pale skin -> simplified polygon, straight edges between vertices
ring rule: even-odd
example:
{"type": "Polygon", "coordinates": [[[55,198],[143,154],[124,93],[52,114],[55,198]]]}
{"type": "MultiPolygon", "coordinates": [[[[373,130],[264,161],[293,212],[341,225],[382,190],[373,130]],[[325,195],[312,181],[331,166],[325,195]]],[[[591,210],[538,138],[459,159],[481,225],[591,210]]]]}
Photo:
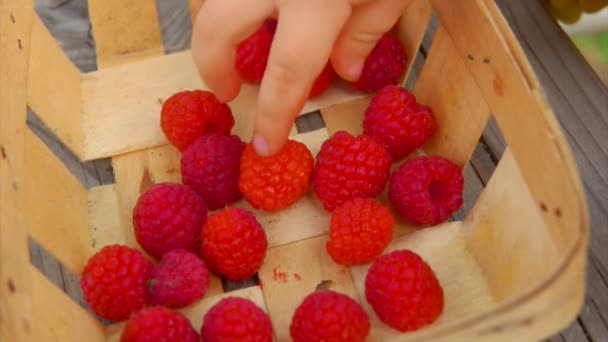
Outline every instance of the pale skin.
{"type": "Polygon", "coordinates": [[[255,114],[255,123],[253,143],[258,154],[265,156],[273,155],[279,151],[287,139],[293,123],[304,104],[313,82],[329,59],[339,76],[346,80],[355,81],[359,78],[365,59],[382,35],[390,30],[412,0],[206,0],[200,10],[194,23],[192,39],[193,58],[203,81],[222,102],[229,102],[238,95],[242,82],[235,66],[235,50],[238,43],[256,31],[267,17],[278,17],[278,25],[271,49],[267,67],[261,83],[255,114]]]}

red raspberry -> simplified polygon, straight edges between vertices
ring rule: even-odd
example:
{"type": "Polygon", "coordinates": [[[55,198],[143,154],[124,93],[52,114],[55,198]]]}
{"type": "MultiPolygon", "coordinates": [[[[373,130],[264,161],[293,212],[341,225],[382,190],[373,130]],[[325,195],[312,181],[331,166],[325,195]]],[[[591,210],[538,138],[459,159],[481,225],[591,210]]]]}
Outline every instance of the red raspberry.
{"type": "Polygon", "coordinates": [[[371,328],[368,315],[359,304],[351,298],[343,294],[332,291],[317,291],[307,296],[296,310],[292,319],[290,330],[291,336],[295,342],[322,341],[346,341],[351,342],[364,341],[369,334],[371,328]]]}
{"type": "Polygon", "coordinates": [[[392,160],[385,148],[365,135],[354,137],[348,133],[342,131],[336,133],[329,139],[324,142],[317,156],[314,178],[314,190],[326,209],[331,211],[337,206],[350,199],[361,197],[365,198],[377,196],[385,187],[389,177],[392,160]]]}
{"type": "Polygon", "coordinates": [[[385,33],[365,60],[361,76],[358,81],[350,83],[357,89],[364,92],[375,92],[389,85],[395,85],[401,82],[405,72],[406,62],[406,57],[402,43],[396,37],[389,33],[385,33]]]}
{"type": "Polygon", "coordinates": [[[236,57],[236,67],[242,78],[246,81],[254,83],[260,83],[262,79],[267,63],[277,23],[275,19],[267,19],[257,31],[244,40],[237,46],[236,57]]]}
{"type": "Polygon", "coordinates": [[[153,186],[140,196],[133,211],[133,223],[137,241],[147,253],[156,258],[161,258],[163,254],[171,250],[180,248],[193,251],[199,244],[200,230],[206,219],[207,213],[207,208],[204,200],[191,189],[185,185],[172,183],[161,183],[153,186]]]}
{"type": "Polygon", "coordinates": [[[313,172],[314,160],[312,154],[304,144],[289,139],[278,153],[269,157],[262,157],[257,154],[252,144],[248,144],[242,155],[239,182],[239,187],[245,198],[254,208],[269,211],[276,211],[287,207],[299,200],[308,191],[313,172]]]}
{"type": "Polygon", "coordinates": [[[192,326],[189,320],[179,312],[163,307],[150,307],[140,311],[129,319],[122,332],[120,342],[145,342],[168,341],[193,342],[198,342],[200,339],[197,332],[192,326]]]}
{"type": "Polygon", "coordinates": [[[234,124],[234,119],[230,107],[226,104],[220,103],[213,93],[207,91],[196,90],[179,92],[173,95],[163,103],[161,114],[161,127],[169,142],[179,149],[180,151],[184,151],[192,142],[205,133],[211,132],[229,134],[234,124]]]}
{"type": "Polygon", "coordinates": [[[179,308],[184,307],[203,297],[209,288],[209,274],[204,262],[195,254],[185,250],[177,249],[168,252],[164,254],[160,263],[156,265],[151,274],[151,278],[149,282],[149,295],[151,304],[175,308],[179,308]]]}
{"type": "Polygon", "coordinates": [[[365,113],[364,124],[364,133],[383,145],[391,155],[394,160],[398,160],[408,155],[425,144],[428,138],[434,133],[435,127],[434,115],[429,107],[417,103],[415,97],[407,89],[396,86],[387,86],[374,95],[365,113]]]}
{"type": "Polygon", "coordinates": [[[322,94],[328,89],[332,82],[335,76],[335,72],[330,62],[326,64],[326,65],[317,78],[313,84],[309,94],[309,99],[314,98],[322,94]]]}
{"type": "Polygon", "coordinates": [[[90,257],[83,271],[80,283],[85,300],[93,311],[103,319],[116,321],[127,319],[131,313],[138,311],[148,303],[147,292],[147,285],[153,266],[152,262],[144,257],[140,252],[130,247],[119,245],[111,245],[103,248],[90,257]]]}
{"type": "Polygon", "coordinates": [[[203,341],[208,342],[222,341],[225,342],[261,342],[273,340],[273,332],[270,319],[267,314],[254,303],[248,299],[236,297],[228,297],[223,299],[211,308],[205,316],[201,329],[201,336],[203,341]]]}
{"type": "Polygon", "coordinates": [[[241,156],[245,146],[238,136],[212,133],[208,133],[199,138],[184,151],[181,161],[181,167],[182,181],[204,198],[209,210],[219,209],[240,200],[242,196],[238,188],[238,181],[241,156]]]}
{"type": "Polygon", "coordinates": [[[372,198],[356,198],[346,202],[340,206],[336,207],[332,213],[330,227],[329,238],[326,247],[328,253],[336,263],[346,265],[361,264],[370,262],[380,255],[392,239],[392,229],[395,223],[389,209],[381,205],[372,198]]]}
{"type": "Polygon", "coordinates": [[[365,292],[366,298],[380,319],[390,326],[403,332],[416,330],[436,320],[442,312],[444,307],[444,299],[443,290],[432,269],[420,256],[409,250],[399,250],[379,257],[372,265],[365,279],[365,292]]]}
{"type": "Polygon", "coordinates": [[[242,280],[253,276],[260,268],[266,255],[267,241],[265,232],[252,213],[242,208],[228,207],[209,216],[202,230],[202,241],[201,254],[212,272],[218,273],[225,276],[231,280],[242,280]]]}
{"type": "Polygon", "coordinates": [[[464,183],[461,169],[449,160],[439,156],[422,156],[405,161],[391,177],[389,188],[389,198],[395,209],[400,216],[410,221],[424,225],[436,225],[445,221],[457,210],[462,206],[463,202],[462,194],[464,183]]]}

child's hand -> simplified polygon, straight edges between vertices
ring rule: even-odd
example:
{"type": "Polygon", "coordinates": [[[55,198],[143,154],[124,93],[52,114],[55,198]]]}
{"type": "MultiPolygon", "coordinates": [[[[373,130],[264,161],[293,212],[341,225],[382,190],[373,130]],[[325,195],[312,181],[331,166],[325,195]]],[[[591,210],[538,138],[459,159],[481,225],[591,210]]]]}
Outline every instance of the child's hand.
{"type": "Polygon", "coordinates": [[[282,147],[288,136],[293,122],[303,106],[313,82],[330,58],[336,72],[344,79],[354,81],[358,80],[365,59],[382,35],[392,28],[411,0],[206,0],[200,10],[193,28],[192,45],[194,59],[204,83],[223,101],[229,101],[237,96],[242,82],[235,67],[235,52],[237,44],[256,31],[267,17],[278,17],[278,24],[265,73],[261,84],[256,113],[254,136],[254,146],[260,155],[272,155],[282,147]]]}

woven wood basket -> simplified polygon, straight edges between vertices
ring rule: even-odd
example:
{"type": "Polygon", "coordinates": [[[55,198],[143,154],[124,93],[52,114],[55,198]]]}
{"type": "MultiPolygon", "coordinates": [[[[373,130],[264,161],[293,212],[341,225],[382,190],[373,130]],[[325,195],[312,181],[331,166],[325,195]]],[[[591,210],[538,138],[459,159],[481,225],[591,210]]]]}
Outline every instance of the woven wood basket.
{"type": "MultiPolygon", "coordinates": [[[[440,128],[422,152],[442,155],[462,166],[466,165],[491,114],[495,117],[508,145],[491,179],[464,220],[422,230],[399,220],[389,251],[408,247],[423,256],[435,270],[445,291],[446,308],[438,321],[416,332],[401,334],[381,323],[364,299],[363,280],[369,265],[347,268],[334,264],[325,251],[329,218],[312,192],[287,210],[272,214],[254,211],[267,232],[269,247],[265,263],[259,273],[260,285],[224,293],[220,278],[214,277],[207,297],[183,310],[198,330],[207,309],[225,295],[250,298],[271,315],[277,341],[289,341],[289,324],[296,305],[320,283],[328,280],[332,289],[352,296],[366,308],[372,322],[370,341],[479,341],[518,341],[543,339],[566,326],[578,313],[584,298],[586,255],[589,233],[586,203],[575,163],[558,123],[520,46],[495,4],[489,0],[450,1],[416,0],[394,30],[405,45],[411,67],[434,10],[440,22],[414,90],[419,101],[433,107],[440,128]]],[[[29,260],[27,240],[30,236],[73,272],[79,275],[88,257],[105,245],[116,243],[139,247],[134,239],[130,217],[136,198],[151,184],[163,181],[180,181],[179,153],[167,143],[158,125],[161,101],[179,90],[203,88],[188,51],[164,55],[155,1],[89,0],[89,9],[96,45],[99,71],[83,74],[70,62],[33,10],[32,1],[0,0],[0,248],[0,317],[2,341],[118,341],[122,323],[106,326],[54,285],[29,260]],[[82,160],[112,157],[116,183],[86,190],[25,123],[27,105],[82,160]]],[[[305,134],[293,130],[292,138],[306,143],[315,155],[323,141],[338,129],[360,134],[362,115],[370,97],[338,84],[317,100],[308,102],[302,113],[320,110],[326,127],[305,134]]],[[[250,140],[257,87],[247,86],[231,105],[237,121],[234,131],[246,141],[250,140]]],[[[190,1],[193,14],[201,1],[190,1]]],[[[236,204],[251,209],[245,202],[236,204]]]]}

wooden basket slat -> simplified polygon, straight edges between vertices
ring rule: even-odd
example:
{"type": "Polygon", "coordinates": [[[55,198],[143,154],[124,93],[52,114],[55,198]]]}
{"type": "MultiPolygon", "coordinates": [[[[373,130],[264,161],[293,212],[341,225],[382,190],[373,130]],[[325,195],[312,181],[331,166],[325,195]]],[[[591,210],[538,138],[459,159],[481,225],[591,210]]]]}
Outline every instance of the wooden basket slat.
{"type": "Polygon", "coordinates": [[[30,51],[29,62],[27,97],[28,104],[31,108],[44,122],[77,156],[82,157],[84,150],[84,141],[81,94],[81,76],[79,71],[64,52],[43,23],[38,15],[33,15],[31,36],[32,46],[30,51]]]}
{"type": "Polygon", "coordinates": [[[28,231],[34,239],[55,256],[74,273],[80,273],[91,253],[91,234],[88,228],[87,191],[69,171],[65,166],[31,130],[27,129],[25,135],[25,175],[28,180],[24,185],[25,207],[25,212],[28,231]]]}
{"type": "Polygon", "coordinates": [[[157,4],[155,0],[133,1],[111,0],[88,0],[89,16],[91,21],[96,47],[98,68],[102,68],[137,60],[150,56],[160,55],[164,53],[162,38],[158,16],[157,4]]]}
{"type": "MultiPolygon", "coordinates": [[[[33,306],[32,314],[30,322],[34,333],[29,339],[25,339],[22,341],[89,341],[93,342],[98,341],[105,341],[105,328],[96,318],[66,295],[66,294],[54,285],[41,273],[33,265],[29,265],[24,269],[24,273],[29,271],[31,275],[32,287],[32,300],[37,304],[33,306]]],[[[9,341],[18,341],[16,340],[6,340],[9,341]]]]}
{"type": "Polygon", "coordinates": [[[432,11],[432,7],[428,0],[415,0],[411,2],[406,11],[396,24],[393,30],[393,32],[403,44],[407,60],[406,73],[405,71],[404,80],[407,80],[414,64],[415,57],[418,52],[431,17],[432,11]]]}
{"type": "Polygon", "coordinates": [[[543,205],[549,209],[543,214],[560,249],[574,253],[586,247],[585,241],[588,234],[588,215],[585,208],[585,200],[575,164],[558,123],[539,91],[533,76],[517,51],[517,45],[507,42],[515,39],[512,34],[505,35],[496,22],[505,21],[492,16],[493,11],[487,9],[497,6],[480,0],[473,1],[470,6],[463,7],[454,2],[439,1],[431,0],[439,17],[462,56],[472,55],[475,59],[466,64],[479,86],[497,121],[507,142],[511,148],[532,193],[537,202],[537,211],[543,205]]]}
{"type": "Polygon", "coordinates": [[[477,85],[470,75],[464,61],[455,48],[449,36],[441,25],[439,25],[424,65],[415,86],[414,93],[419,103],[429,105],[433,111],[436,123],[436,131],[423,148],[426,154],[430,155],[435,154],[445,157],[462,167],[466,165],[472,154],[486,125],[489,114],[489,109],[477,85]]]}

